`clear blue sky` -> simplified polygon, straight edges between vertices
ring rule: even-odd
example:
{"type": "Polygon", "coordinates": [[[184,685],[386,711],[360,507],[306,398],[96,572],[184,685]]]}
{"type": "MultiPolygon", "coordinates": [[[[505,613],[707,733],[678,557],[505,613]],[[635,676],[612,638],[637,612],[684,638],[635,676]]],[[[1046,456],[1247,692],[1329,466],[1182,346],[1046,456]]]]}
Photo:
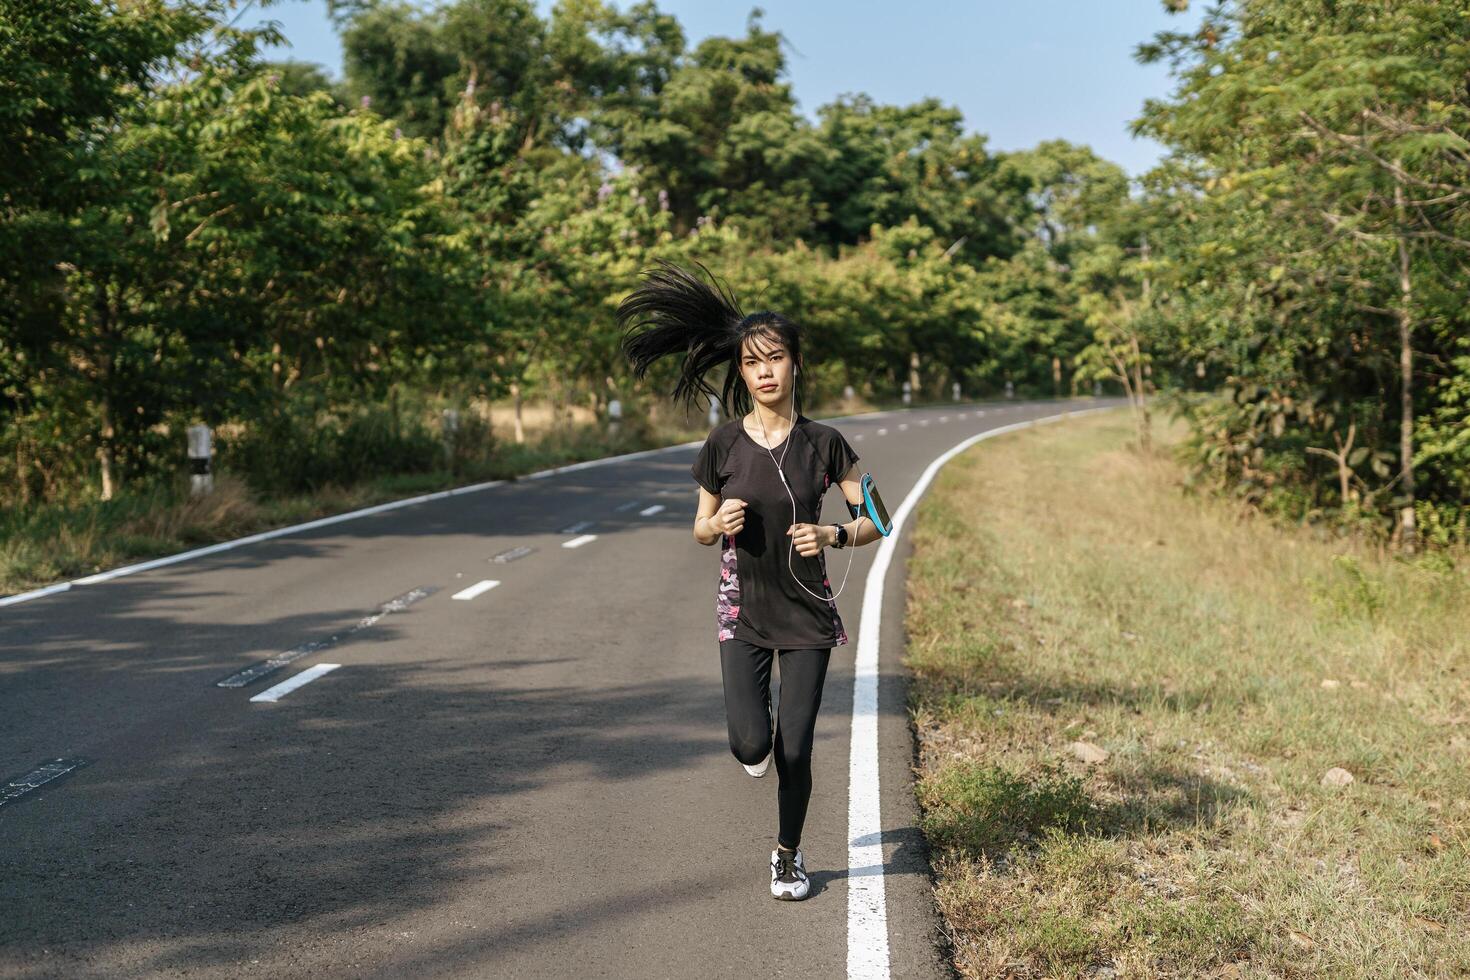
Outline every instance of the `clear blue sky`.
{"type": "MultiPolygon", "coordinates": [[[[1167,95],[1172,84],[1162,66],[1140,66],[1131,57],[1135,45],[1162,29],[1184,29],[1198,23],[1201,0],[1186,15],[1167,15],[1159,0],[974,0],[967,2],[897,2],[893,0],[763,0],[763,28],[785,34],[791,83],[801,111],[814,120],[816,108],[843,93],[865,92],[881,103],[908,104],[930,96],[961,109],[968,130],[987,134],[994,149],[1021,149],[1055,137],[1087,145],[1135,175],[1155,164],[1162,151],[1155,142],[1131,138],[1126,128],[1146,97],[1167,95]]],[[[284,0],[240,21],[276,19],[292,45],[272,56],[319,63],[335,76],[341,76],[340,43],[326,15],[326,0],[284,0]]],[[[743,36],[751,4],[714,0],[659,0],[659,8],[676,16],[692,46],[709,35],[743,36]]],[[[544,17],[551,9],[551,0],[536,0],[544,17]]],[[[627,0],[615,0],[614,6],[626,10],[627,0]]]]}

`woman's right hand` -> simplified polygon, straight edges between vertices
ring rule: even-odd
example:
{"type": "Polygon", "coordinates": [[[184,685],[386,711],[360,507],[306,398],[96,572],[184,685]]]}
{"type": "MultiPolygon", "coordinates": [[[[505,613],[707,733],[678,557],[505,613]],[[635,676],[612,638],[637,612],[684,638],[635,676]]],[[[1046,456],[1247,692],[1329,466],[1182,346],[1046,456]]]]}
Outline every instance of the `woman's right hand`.
{"type": "Polygon", "coordinates": [[[722,501],[720,507],[710,519],[710,525],[716,532],[724,534],[734,534],[743,529],[745,501],[738,498],[730,498],[722,501]]]}

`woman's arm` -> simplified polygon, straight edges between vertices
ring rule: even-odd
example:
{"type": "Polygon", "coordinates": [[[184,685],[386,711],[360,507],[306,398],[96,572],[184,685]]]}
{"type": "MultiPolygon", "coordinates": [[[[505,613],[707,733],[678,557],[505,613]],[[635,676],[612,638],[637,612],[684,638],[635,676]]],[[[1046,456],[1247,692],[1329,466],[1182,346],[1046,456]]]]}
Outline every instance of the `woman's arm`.
{"type": "MultiPolygon", "coordinates": [[[[845,547],[857,547],[873,542],[882,536],[871,520],[861,515],[845,523],[848,533],[848,543],[845,547]]],[[[861,489],[861,473],[854,463],[838,484],[848,504],[862,508],[863,500],[861,489]]],[[[837,536],[836,529],[830,525],[825,525],[825,544],[829,547],[835,545],[837,536]]]]}
{"type": "Polygon", "coordinates": [[[696,516],[693,527],[693,535],[696,541],[703,545],[713,545],[719,540],[720,532],[711,527],[710,520],[717,512],[721,503],[721,497],[712,494],[702,486],[698,487],[699,501],[696,516]]]}

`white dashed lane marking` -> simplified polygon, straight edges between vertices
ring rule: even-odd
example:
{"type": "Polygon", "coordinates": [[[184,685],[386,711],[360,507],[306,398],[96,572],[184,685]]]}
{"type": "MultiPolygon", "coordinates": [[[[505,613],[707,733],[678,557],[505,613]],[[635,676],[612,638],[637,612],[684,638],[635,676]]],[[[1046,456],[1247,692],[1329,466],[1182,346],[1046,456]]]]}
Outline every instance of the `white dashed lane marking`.
{"type": "Polygon", "coordinates": [[[251,702],[275,702],[287,694],[340,667],[342,665],[325,663],[316,665],[250,698],[251,702]]]}
{"type": "Polygon", "coordinates": [[[269,659],[246,668],[216,683],[219,688],[241,688],[280,670],[296,660],[336,644],[371,626],[387,615],[407,608],[414,603],[438,591],[439,586],[426,586],[411,590],[382,604],[376,612],[360,619],[355,625],[325,639],[310,641],[269,659]]]}
{"type": "Polygon", "coordinates": [[[567,534],[579,534],[585,531],[592,526],[594,522],[590,520],[585,520],[573,524],[563,529],[560,533],[567,534]]]}
{"type": "Polygon", "coordinates": [[[657,514],[664,510],[665,506],[661,504],[656,504],[644,509],[640,513],[641,516],[652,516],[657,514]]]}
{"type": "Polygon", "coordinates": [[[482,580],[452,595],[451,599],[467,601],[475,598],[500,584],[499,580],[482,580]]]}
{"type": "Polygon", "coordinates": [[[879,428],[875,435],[882,436],[886,435],[888,430],[885,428],[879,428]]]}
{"type": "Polygon", "coordinates": [[[13,803],[40,788],[88,764],[87,760],[80,758],[65,759],[59,758],[45,762],[27,773],[7,781],[0,789],[0,807],[13,803]]]}
{"type": "Polygon", "coordinates": [[[597,539],[597,535],[585,534],[562,543],[562,548],[577,548],[597,539]]]}

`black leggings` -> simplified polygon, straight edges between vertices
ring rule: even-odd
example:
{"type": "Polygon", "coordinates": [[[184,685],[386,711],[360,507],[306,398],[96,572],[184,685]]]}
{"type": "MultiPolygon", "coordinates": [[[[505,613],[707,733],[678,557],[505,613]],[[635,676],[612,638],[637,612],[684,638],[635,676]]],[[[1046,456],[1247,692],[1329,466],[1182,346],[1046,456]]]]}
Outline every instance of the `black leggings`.
{"type": "MultiPolygon", "coordinates": [[[[778,776],[779,844],[792,849],[798,847],[812,789],[811,762],[815,723],[831,649],[780,649],[780,694],[774,738],[775,760],[778,776]]],[[[723,683],[730,745],[734,756],[743,764],[758,765],[772,749],[770,682],[774,649],[761,647],[736,638],[720,641],[723,683]]]]}

